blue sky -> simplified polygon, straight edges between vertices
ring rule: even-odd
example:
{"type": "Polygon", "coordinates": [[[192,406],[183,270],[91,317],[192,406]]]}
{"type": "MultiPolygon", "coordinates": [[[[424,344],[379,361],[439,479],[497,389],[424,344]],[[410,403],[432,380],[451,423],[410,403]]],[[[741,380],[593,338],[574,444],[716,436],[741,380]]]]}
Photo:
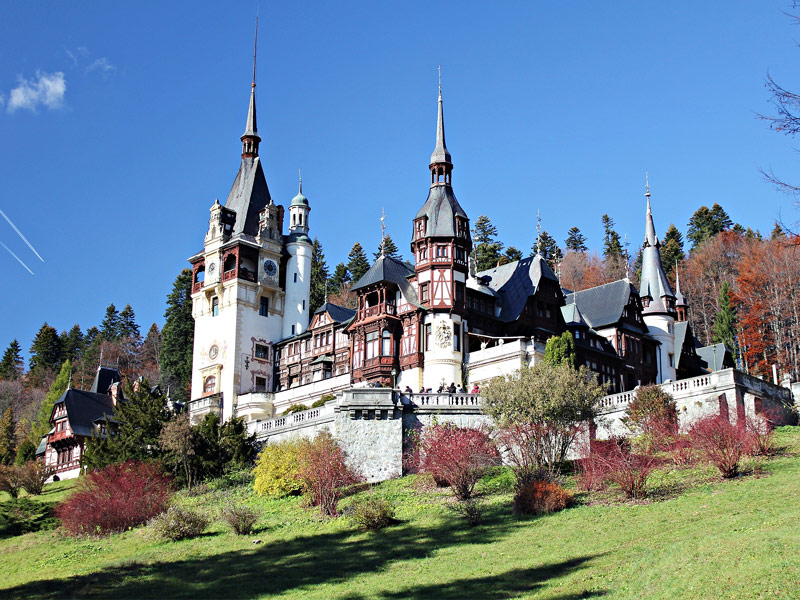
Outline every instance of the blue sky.
{"type": "MultiPolygon", "coordinates": [[[[772,132],[755,114],[771,110],[763,83],[768,71],[789,89],[800,90],[800,31],[784,14],[790,0],[756,2],[572,2],[425,2],[259,3],[260,22],[257,91],[261,153],[273,199],[286,205],[296,192],[298,167],[311,205],[311,230],[322,242],[331,269],[358,239],[371,253],[380,242],[380,209],[386,209],[388,232],[407,257],[411,219],[427,197],[429,157],[434,145],[437,65],[442,65],[447,141],[455,166],[453,180],[456,195],[472,220],[488,213],[506,243],[527,250],[535,239],[535,211],[540,208],[544,228],[561,243],[570,226],[579,226],[593,248],[601,247],[601,214],[610,214],[635,251],[644,234],[644,170],[649,170],[655,221],[660,235],[672,221],[685,233],[688,219],[699,206],[719,201],[735,221],[768,233],[780,212],[791,222],[800,218],[790,200],[761,179],[760,166],[794,178],[798,164],[792,141],[772,132]]],[[[0,271],[8,287],[0,299],[0,352],[16,336],[26,351],[44,320],[59,329],[99,324],[107,304],[132,305],[144,332],[153,321],[163,324],[164,299],[186,258],[201,248],[211,203],[226,198],[237,169],[249,93],[255,2],[36,3],[12,0],[3,4],[0,38],[0,207],[45,259],[42,264],[4,220],[0,220],[0,240],[34,272],[33,276],[0,246],[0,271]]]]}

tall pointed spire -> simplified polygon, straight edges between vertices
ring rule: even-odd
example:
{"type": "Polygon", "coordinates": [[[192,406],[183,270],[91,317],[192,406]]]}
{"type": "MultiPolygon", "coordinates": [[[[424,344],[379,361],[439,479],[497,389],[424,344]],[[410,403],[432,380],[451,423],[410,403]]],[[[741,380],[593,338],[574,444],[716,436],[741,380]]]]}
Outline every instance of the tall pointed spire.
{"type": "Polygon", "coordinates": [[[430,167],[432,174],[432,183],[439,183],[450,184],[451,173],[453,167],[450,152],[446,149],[443,110],[443,104],[441,84],[441,67],[439,67],[438,117],[437,122],[436,143],[435,148],[431,156],[430,167]]]}
{"type": "Polygon", "coordinates": [[[541,221],[540,212],[537,208],[537,234],[536,249],[536,253],[538,256],[542,256],[541,243],[541,221]]]}
{"type": "Polygon", "coordinates": [[[646,173],[646,194],[647,201],[646,226],[645,238],[642,248],[642,267],[640,281],[640,296],[644,302],[644,314],[675,313],[675,295],[672,290],[663,268],[660,252],[660,243],[655,232],[650,200],[649,179],[646,173]]]}
{"type": "Polygon", "coordinates": [[[660,243],[656,234],[652,215],[650,199],[649,178],[647,171],[646,172],[646,190],[645,195],[647,204],[646,221],[646,226],[645,245],[660,247],[660,243]]]}
{"type": "Polygon", "coordinates": [[[254,46],[253,67],[250,100],[245,131],[241,137],[242,143],[242,158],[252,158],[258,156],[258,147],[261,139],[257,132],[256,108],[255,99],[255,91],[256,85],[255,81],[256,69],[257,40],[258,24],[258,17],[256,17],[256,24],[254,46]]]}

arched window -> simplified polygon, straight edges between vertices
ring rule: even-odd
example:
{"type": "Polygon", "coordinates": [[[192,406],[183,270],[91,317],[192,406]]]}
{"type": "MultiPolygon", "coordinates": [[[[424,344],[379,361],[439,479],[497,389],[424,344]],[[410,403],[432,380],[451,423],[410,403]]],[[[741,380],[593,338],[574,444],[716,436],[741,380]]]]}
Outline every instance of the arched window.
{"type": "Polygon", "coordinates": [[[224,260],[223,269],[226,272],[233,271],[236,267],[236,255],[232,254],[228,254],[224,260]]]}
{"type": "Polygon", "coordinates": [[[195,275],[195,283],[200,283],[204,281],[205,272],[205,268],[204,266],[200,266],[196,272],[195,275]]]}
{"type": "Polygon", "coordinates": [[[204,393],[214,393],[216,390],[216,376],[211,376],[205,377],[204,384],[204,393]]]}
{"type": "Polygon", "coordinates": [[[384,329],[382,333],[381,340],[381,356],[391,356],[391,335],[388,330],[384,329]]]}

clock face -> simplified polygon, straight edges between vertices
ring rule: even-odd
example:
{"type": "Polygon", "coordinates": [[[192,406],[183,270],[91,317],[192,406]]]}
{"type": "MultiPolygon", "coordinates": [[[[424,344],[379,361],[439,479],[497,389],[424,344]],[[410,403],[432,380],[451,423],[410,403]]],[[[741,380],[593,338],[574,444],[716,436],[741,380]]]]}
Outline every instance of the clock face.
{"type": "Polygon", "coordinates": [[[207,270],[209,274],[210,275],[211,275],[215,272],[216,268],[216,264],[215,262],[211,262],[208,266],[207,270]]]}
{"type": "Polygon", "coordinates": [[[212,345],[210,349],[209,350],[209,358],[212,360],[216,359],[219,350],[217,345],[212,345]]]}
{"type": "Polygon", "coordinates": [[[264,269],[267,275],[271,276],[275,276],[277,273],[277,266],[275,262],[271,260],[266,260],[264,263],[264,269]]]}

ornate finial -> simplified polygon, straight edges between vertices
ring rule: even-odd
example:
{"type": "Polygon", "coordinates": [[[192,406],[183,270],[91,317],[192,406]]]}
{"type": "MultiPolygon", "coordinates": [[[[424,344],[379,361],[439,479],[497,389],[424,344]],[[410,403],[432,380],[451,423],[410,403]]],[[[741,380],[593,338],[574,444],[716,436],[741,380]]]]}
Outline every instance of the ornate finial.
{"type": "Polygon", "coordinates": [[[255,89],[256,65],[257,43],[258,27],[258,16],[256,16],[255,25],[254,51],[253,64],[253,73],[252,82],[251,86],[255,89]]]}
{"type": "Polygon", "coordinates": [[[650,195],[649,182],[649,175],[647,170],[646,172],[646,191],[645,195],[649,200],[650,195]]]}
{"type": "Polygon", "coordinates": [[[439,65],[438,68],[438,86],[439,92],[441,95],[441,65],[439,65]]]}
{"type": "Polygon", "coordinates": [[[326,279],[324,283],[324,292],[325,304],[329,303],[328,302],[328,280],[326,279]]]}
{"type": "Polygon", "coordinates": [[[625,250],[624,254],[626,274],[625,279],[626,281],[630,281],[630,262],[629,247],[629,243],[627,239],[627,233],[624,234],[624,239],[623,243],[625,250]]]}
{"type": "Polygon", "coordinates": [[[298,169],[299,183],[299,193],[302,194],[302,178],[301,171],[302,170],[298,169]]]}
{"type": "Polygon", "coordinates": [[[68,382],[68,388],[66,389],[72,389],[72,371],[70,371],[68,382]]]}
{"type": "Polygon", "coordinates": [[[382,207],[382,215],[380,219],[381,223],[381,229],[382,231],[380,248],[381,256],[385,256],[385,236],[386,238],[385,232],[386,228],[385,223],[385,211],[382,207]]]}
{"type": "Polygon", "coordinates": [[[102,367],[104,351],[104,346],[101,342],[101,349],[99,358],[98,371],[100,367],[102,367]]]}
{"type": "Polygon", "coordinates": [[[537,255],[542,255],[541,246],[541,221],[540,212],[537,208],[537,238],[536,249],[537,255]]]}

